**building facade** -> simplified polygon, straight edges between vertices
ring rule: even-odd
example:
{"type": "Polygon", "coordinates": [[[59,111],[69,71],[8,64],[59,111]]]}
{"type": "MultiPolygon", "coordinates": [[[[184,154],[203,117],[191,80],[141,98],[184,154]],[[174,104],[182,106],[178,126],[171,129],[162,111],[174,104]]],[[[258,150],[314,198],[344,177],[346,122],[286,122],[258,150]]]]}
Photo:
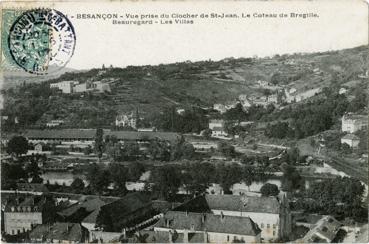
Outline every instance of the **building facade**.
{"type": "Polygon", "coordinates": [[[368,127],[368,116],[366,115],[359,115],[351,113],[346,113],[342,118],[342,132],[355,133],[355,132],[368,127]]]}
{"type": "Polygon", "coordinates": [[[256,223],[254,223],[251,218],[234,216],[218,215],[210,213],[180,212],[181,211],[169,211],[164,216],[154,227],[154,231],[170,233],[169,238],[172,242],[173,232],[180,234],[183,234],[183,242],[188,242],[189,238],[189,235],[200,234],[204,237],[202,242],[219,243],[244,242],[247,243],[260,243],[261,240],[260,235],[261,231],[256,223]]]}
{"type": "Polygon", "coordinates": [[[54,83],[50,84],[50,88],[55,88],[61,90],[63,94],[64,93],[69,94],[73,92],[73,86],[75,82],[76,81],[61,81],[63,82],[54,83]]]}

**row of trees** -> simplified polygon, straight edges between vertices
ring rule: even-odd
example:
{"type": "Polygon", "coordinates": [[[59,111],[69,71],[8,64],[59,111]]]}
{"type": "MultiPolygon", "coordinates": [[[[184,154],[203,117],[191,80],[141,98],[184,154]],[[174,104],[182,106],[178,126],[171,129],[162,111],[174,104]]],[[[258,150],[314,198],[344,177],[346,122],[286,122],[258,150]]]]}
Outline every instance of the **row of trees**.
{"type": "Polygon", "coordinates": [[[367,222],[368,214],[367,206],[362,201],[363,194],[365,189],[363,184],[358,180],[348,177],[338,177],[333,179],[328,179],[314,184],[308,189],[304,191],[302,197],[297,202],[295,207],[298,209],[302,209],[310,213],[316,213],[333,215],[340,219],[347,217],[353,218],[355,220],[361,222],[367,222]]]}
{"type": "Polygon", "coordinates": [[[267,180],[270,176],[266,169],[261,167],[241,166],[237,164],[226,165],[224,164],[215,165],[208,163],[194,164],[188,164],[182,167],[169,165],[154,169],[152,173],[150,181],[154,183],[152,191],[160,197],[169,200],[173,199],[178,190],[182,185],[189,194],[197,194],[205,192],[205,191],[211,183],[219,183],[225,193],[229,193],[233,184],[243,182],[249,186],[255,181],[259,181],[262,182],[267,180]]]}

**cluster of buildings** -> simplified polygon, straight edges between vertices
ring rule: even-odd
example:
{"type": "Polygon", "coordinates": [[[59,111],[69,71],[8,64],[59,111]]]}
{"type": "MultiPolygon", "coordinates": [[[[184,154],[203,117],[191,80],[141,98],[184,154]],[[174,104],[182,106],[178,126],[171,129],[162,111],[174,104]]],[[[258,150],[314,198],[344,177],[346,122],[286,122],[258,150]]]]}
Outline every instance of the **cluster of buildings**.
{"type": "Polygon", "coordinates": [[[234,101],[230,101],[224,104],[218,103],[213,105],[213,109],[217,111],[222,114],[233,108],[235,108],[237,104],[241,104],[245,111],[253,105],[261,106],[265,107],[271,104],[278,105],[284,102],[289,103],[300,102],[304,100],[312,97],[322,92],[322,88],[315,88],[299,92],[297,89],[293,88],[281,90],[281,89],[274,90],[267,81],[257,81],[260,83],[260,87],[263,87],[272,91],[270,95],[260,95],[262,96],[253,95],[247,96],[249,95],[243,94],[239,95],[238,99],[234,101]]]}
{"type": "Polygon", "coordinates": [[[110,86],[108,83],[104,83],[100,81],[91,82],[89,81],[82,83],[81,83],[77,81],[63,81],[59,82],[50,84],[50,88],[61,90],[62,93],[69,94],[75,93],[92,92],[98,92],[100,93],[105,92],[109,92],[111,91],[110,86]]]}
{"type": "Polygon", "coordinates": [[[360,138],[357,135],[353,134],[363,129],[367,129],[368,125],[368,116],[366,115],[360,115],[351,113],[347,113],[342,117],[341,124],[341,131],[346,133],[348,133],[341,138],[341,143],[344,144],[344,143],[348,145],[352,148],[357,148],[360,142],[360,138]]]}
{"type": "Polygon", "coordinates": [[[83,196],[67,196],[46,194],[42,195],[24,194],[15,193],[2,198],[2,213],[4,217],[3,228],[5,234],[12,236],[26,234],[30,242],[108,242],[125,240],[131,242],[172,243],[176,242],[185,243],[193,242],[200,243],[223,243],[238,242],[254,243],[276,241],[290,233],[292,227],[291,214],[285,197],[257,197],[226,195],[201,195],[179,205],[166,204],[165,208],[161,201],[152,200],[146,195],[142,193],[131,193],[121,198],[113,197],[83,196]]]}

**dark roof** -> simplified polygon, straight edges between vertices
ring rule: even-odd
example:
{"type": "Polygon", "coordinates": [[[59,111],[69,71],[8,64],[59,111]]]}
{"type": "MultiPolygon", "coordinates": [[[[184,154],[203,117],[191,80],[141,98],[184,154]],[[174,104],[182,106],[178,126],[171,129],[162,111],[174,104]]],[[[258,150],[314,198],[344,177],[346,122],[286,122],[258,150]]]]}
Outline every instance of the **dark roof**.
{"type": "MultiPolygon", "coordinates": [[[[171,243],[169,236],[170,236],[169,231],[156,231],[144,230],[139,232],[139,236],[134,238],[136,239],[131,241],[133,242],[144,243],[171,243]]],[[[206,241],[203,233],[188,233],[188,242],[191,243],[205,243],[206,241]]],[[[184,234],[182,233],[172,232],[172,242],[175,243],[185,243],[184,238],[184,234]]]]}
{"type": "Polygon", "coordinates": [[[24,135],[26,138],[31,139],[77,139],[91,139],[91,140],[95,137],[96,133],[96,129],[58,129],[50,130],[52,129],[48,130],[27,130],[24,135]]]}
{"type": "Polygon", "coordinates": [[[108,204],[101,207],[102,211],[106,211],[111,212],[112,216],[118,217],[127,215],[141,208],[146,206],[151,203],[151,201],[148,196],[145,195],[138,192],[136,193],[132,193],[127,195],[121,199],[108,204]],[[114,211],[119,210],[119,213],[114,211]]]}
{"type": "MultiPolygon", "coordinates": [[[[13,196],[9,197],[5,207],[5,212],[11,212],[11,208],[13,207],[17,208],[15,209],[18,213],[17,207],[30,207],[32,212],[42,212],[43,208],[47,202],[47,198],[45,196],[31,195],[15,195],[17,196],[13,196]]],[[[26,209],[20,208],[20,211],[24,211],[24,210],[28,211],[27,208],[26,209]]]]}
{"type": "Polygon", "coordinates": [[[258,235],[261,231],[257,225],[248,217],[218,215],[216,215],[209,213],[179,212],[181,211],[168,211],[164,216],[154,227],[157,227],[183,230],[184,229],[198,231],[203,231],[219,233],[224,233],[254,236],[258,235]]]}
{"type": "Polygon", "coordinates": [[[88,214],[84,216],[84,219],[88,215],[95,211],[100,209],[100,207],[107,204],[106,202],[99,198],[95,198],[93,199],[87,200],[83,202],[79,203],[77,203],[57,213],[61,216],[66,217],[67,217],[71,216],[76,213],[82,209],[88,214]]]}
{"type": "Polygon", "coordinates": [[[104,136],[108,135],[110,136],[114,136],[119,140],[152,140],[156,138],[157,138],[168,141],[174,141],[179,138],[180,135],[178,133],[170,132],[165,132],[145,131],[109,131],[105,133],[104,132],[104,136]]]}
{"type": "Polygon", "coordinates": [[[17,183],[17,190],[22,191],[40,192],[49,192],[48,188],[43,184],[39,183],[17,183]]]}
{"type": "Polygon", "coordinates": [[[131,224],[138,219],[139,219],[147,212],[144,210],[152,210],[152,204],[151,200],[148,195],[138,192],[129,194],[118,200],[109,204],[102,206],[100,211],[97,216],[97,221],[99,218],[103,220],[100,224],[108,226],[105,228],[111,229],[115,231],[119,229],[120,230],[128,224],[131,224]],[[135,214],[134,219],[131,218],[133,213],[135,214]]]}
{"type": "Polygon", "coordinates": [[[176,208],[175,210],[179,211],[202,212],[211,212],[211,210],[219,210],[238,211],[249,212],[262,213],[266,213],[279,214],[280,204],[277,198],[273,197],[246,196],[230,195],[203,195],[205,196],[200,196],[191,200],[176,208]]]}
{"type": "Polygon", "coordinates": [[[75,241],[79,242],[83,240],[84,237],[83,228],[80,224],[74,223],[54,223],[53,225],[45,224],[41,225],[37,225],[29,234],[30,239],[39,239],[50,240],[48,239],[57,240],[62,240],[75,241]]]}

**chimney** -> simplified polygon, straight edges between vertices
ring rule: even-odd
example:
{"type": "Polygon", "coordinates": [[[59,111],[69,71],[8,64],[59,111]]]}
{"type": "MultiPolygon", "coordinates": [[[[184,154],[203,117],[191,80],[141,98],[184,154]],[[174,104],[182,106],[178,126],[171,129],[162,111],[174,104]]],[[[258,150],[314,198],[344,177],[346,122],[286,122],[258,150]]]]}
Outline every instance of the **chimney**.
{"type": "Polygon", "coordinates": [[[204,237],[203,243],[207,243],[208,241],[208,236],[206,228],[205,227],[203,234],[203,239],[204,237]]]}
{"type": "Polygon", "coordinates": [[[206,217],[205,213],[203,213],[201,219],[202,224],[204,224],[206,219],[206,217]]]}
{"type": "Polygon", "coordinates": [[[188,237],[188,231],[186,228],[183,233],[183,243],[188,243],[189,242],[188,237]]]}
{"type": "Polygon", "coordinates": [[[69,231],[69,223],[67,223],[66,230],[68,234],[69,231]]]}
{"type": "Polygon", "coordinates": [[[173,235],[170,229],[169,231],[169,243],[173,243],[173,235]]]}
{"type": "Polygon", "coordinates": [[[188,216],[188,211],[186,210],[185,214],[186,212],[186,216],[188,216]]]}

